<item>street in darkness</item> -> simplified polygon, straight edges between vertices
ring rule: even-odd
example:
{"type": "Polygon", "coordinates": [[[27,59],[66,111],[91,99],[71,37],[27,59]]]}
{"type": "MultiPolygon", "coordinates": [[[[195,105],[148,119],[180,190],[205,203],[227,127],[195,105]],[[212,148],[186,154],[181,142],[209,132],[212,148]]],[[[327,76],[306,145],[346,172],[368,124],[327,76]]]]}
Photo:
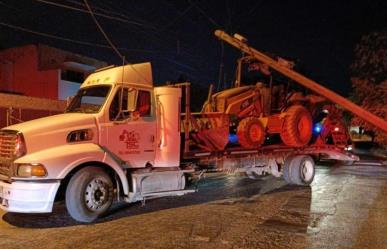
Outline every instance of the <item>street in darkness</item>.
{"type": "Polygon", "coordinates": [[[324,162],[317,166],[315,179],[311,187],[298,187],[286,185],[284,180],[268,176],[256,180],[230,174],[207,174],[198,184],[199,192],[179,197],[160,198],[146,201],[145,206],[140,203],[130,204],[115,204],[107,216],[92,224],[83,224],[73,221],[67,213],[63,203],[57,203],[53,214],[16,214],[0,212],[0,248],[188,248],[378,248],[387,248],[387,199],[387,167],[377,160],[359,161],[354,166],[334,165],[324,162]]]}

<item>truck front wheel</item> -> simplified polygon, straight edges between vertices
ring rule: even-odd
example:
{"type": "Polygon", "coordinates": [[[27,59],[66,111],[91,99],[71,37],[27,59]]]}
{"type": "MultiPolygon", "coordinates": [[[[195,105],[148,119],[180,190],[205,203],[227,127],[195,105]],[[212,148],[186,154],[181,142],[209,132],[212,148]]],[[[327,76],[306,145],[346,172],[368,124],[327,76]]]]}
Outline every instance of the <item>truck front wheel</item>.
{"type": "Polygon", "coordinates": [[[66,206],[68,211],[72,218],[78,221],[87,223],[95,221],[95,220],[109,209],[113,200],[113,184],[108,174],[100,168],[94,167],[85,167],[74,174],[74,175],[70,180],[66,190],[66,206]]]}
{"type": "Polygon", "coordinates": [[[307,185],[311,184],[314,178],[315,172],[315,165],[313,160],[310,156],[306,155],[298,155],[296,156],[291,156],[286,159],[283,170],[283,176],[286,182],[293,185],[307,185]]]}

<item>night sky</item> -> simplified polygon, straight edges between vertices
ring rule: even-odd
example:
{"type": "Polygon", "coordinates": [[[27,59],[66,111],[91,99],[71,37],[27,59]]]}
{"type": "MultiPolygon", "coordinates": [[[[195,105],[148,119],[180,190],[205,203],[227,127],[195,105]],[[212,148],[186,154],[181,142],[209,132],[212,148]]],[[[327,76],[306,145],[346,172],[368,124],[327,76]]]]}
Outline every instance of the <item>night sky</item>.
{"type": "MultiPolygon", "coordinates": [[[[130,63],[152,61],[155,82],[175,81],[182,75],[196,85],[207,86],[211,83],[218,84],[221,55],[221,43],[213,34],[216,29],[222,29],[232,34],[236,32],[248,38],[249,44],[259,50],[294,59],[301,66],[302,70],[307,76],[344,95],[348,94],[350,90],[349,66],[352,62],[354,47],[362,35],[387,28],[387,0],[357,1],[275,1],[263,0],[247,1],[237,0],[215,1],[196,0],[164,1],[135,0],[125,1],[98,1],[88,0],[89,4],[109,38],[130,63]]],[[[18,0],[0,0],[0,47],[4,48],[33,43],[41,43],[106,61],[110,64],[120,65],[122,61],[108,44],[90,16],[83,1],[72,0],[46,1],[18,0]]],[[[241,53],[225,43],[224,47],[225,81],[222,85],[230,86],[235,76],[235,60],[241,53]]]]}

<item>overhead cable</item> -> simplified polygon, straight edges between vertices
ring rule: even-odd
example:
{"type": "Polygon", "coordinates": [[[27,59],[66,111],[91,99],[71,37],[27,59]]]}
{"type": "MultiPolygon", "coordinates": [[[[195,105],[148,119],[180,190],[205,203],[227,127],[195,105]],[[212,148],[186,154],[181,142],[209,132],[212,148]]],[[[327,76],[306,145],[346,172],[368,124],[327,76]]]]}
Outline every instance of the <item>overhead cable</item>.
{"type": "MultiPolygon", "coordinates": [[[[3,22],[0,22],[0,26],[6,27],[12,29],[24,32],[29,33],[40,36],[62,41],[69,42],[82,45],[97,47],[111,49],[111,46],[104,44],[100,44],[93,42],[82,41],[74,39],[56,35],[38,31],[19,26],[3,22]]],[[[116,49],[123,51],[134,52],[143,53],[147,53],[160,54],[163,52],[161,51],[154,50],[136,49],[131,49],[123,47],[119,47],[116,49]]]]}
{"type": "Polygon", "coordinates": [[[105,39],[109,44],[111,47],[120,58],[122,60],[126,63],[127,63],[123,55],[121,54],[113,43],[105,32],[102,27],[99,23],[97,19],[96,19],[94,14],[87,0],[84,0],[84,2],[94,22],[98,28],[100,32],[101,32],[105,39]]]}
{"type": "Polygon", "coordinates": [[[83,45],[99,47],[108,48],[110,48],[110,46],[106,45],[93,43],[89,42],[76,40],[59,36],[54,35],[37,31],[36,31],[18,26],[2,22],[0,22],[0,25],[3,26],[14,29],[42,36],[58,40],[62,40],[64,41],[71,42],[83,45]]]}
{"type": "MultiPolygon", "coordinates": [[[[142,27],[153,28],[142,23],[133,21],[119,17],[116,17],[100,13],[94,13],[94,15],[103,17],[105,18],[114,20],[122,22],[129,24],[140,26],[142,27]]],[[[58,7],[59,7],[72,10],[89,14],[89,11],[84,9],[79,8],[68,5],[58,3],[50,1],[42,0],[34,0],[37,2],[55,6],[58,7]]]]}

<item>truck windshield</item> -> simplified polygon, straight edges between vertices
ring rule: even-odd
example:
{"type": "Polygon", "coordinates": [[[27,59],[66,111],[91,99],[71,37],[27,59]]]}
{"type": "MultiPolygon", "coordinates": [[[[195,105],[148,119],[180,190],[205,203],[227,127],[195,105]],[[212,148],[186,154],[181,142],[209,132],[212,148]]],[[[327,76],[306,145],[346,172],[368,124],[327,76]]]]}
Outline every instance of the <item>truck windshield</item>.
{"type": "Polygon", "coordinates": [[[107,97],[110,90],[110,86],[96,86],[92,87],[80,89],[71,102],[67,108],[66,113],[70,112],[89,113],[97,113],[105,102],[107,97]]]}

